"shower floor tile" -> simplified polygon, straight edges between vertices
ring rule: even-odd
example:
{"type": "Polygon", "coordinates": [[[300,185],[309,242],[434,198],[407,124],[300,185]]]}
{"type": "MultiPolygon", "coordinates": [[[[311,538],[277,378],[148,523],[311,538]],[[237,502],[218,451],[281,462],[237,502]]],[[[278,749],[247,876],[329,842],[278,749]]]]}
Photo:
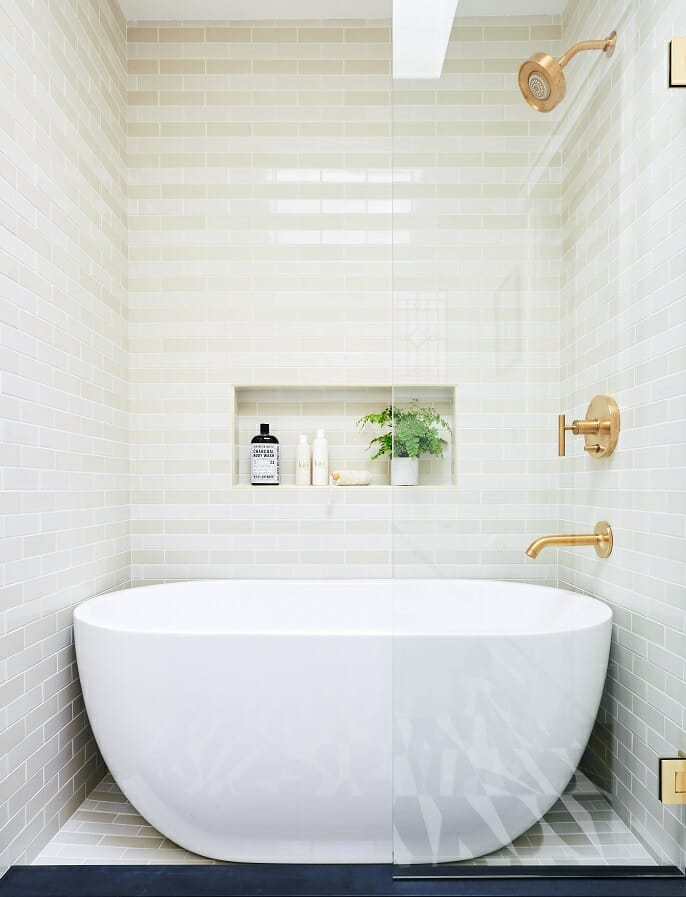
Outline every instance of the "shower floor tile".
{"type": "MultiPolygon", "coordinates": [[[[468,865],[588,865],[655,866],[656,862],[616,814],[600,791],[583,774],[577,773],[562,797],[542,820],[510,845],[485,857],[468,861],[468,865]]],[[[107,775],[36,858],[33,865],[53,865],[218,864],[218,862],[186,851],[164,837],[146,822],[127,801],[111,776],[107,775]]]]}

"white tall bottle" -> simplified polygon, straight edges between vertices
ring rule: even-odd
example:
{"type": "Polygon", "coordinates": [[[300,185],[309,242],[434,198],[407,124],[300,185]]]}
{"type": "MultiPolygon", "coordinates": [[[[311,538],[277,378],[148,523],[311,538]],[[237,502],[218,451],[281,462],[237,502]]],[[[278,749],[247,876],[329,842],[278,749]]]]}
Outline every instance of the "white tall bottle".
{"type": "Polygon", "coordinates": [[[299,438],[299,443],[296,449],[296,462],[295,481],[296,485],[311,485],[311,462],[310,447],[307,441],[307,435],[301,434],[299,438]]]}
{"type": "Polygon", "coordinates": [[[312,484],[315,486],[324,486],[328,485],[328,442],[323,429],[318,429],[312,447],[313,451],[312,456],[312,484]]]}

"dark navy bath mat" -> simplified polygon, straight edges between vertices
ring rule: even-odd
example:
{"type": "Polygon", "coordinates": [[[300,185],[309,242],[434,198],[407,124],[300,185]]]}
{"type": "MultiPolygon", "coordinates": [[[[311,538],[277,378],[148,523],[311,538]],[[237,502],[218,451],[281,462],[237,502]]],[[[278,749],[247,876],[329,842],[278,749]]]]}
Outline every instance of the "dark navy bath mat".
{"type": "Polygon", "coordinates": [[[238,864],[227,866],[197,867],[179,866],[18,866],[11,868],[0,882],[0,897],[384,897],[394,895],[401,897],[554,897],[686,897],[686,879],[662,873],[655,877],[613,877],[611,872],[602,878],[578,878],[578,868],[575,876],[554,879],[524,878],[520,875],[505,875],[497,880],[481,872],[468,881],[436,878],[393,880],[394,868],[389,865],[307,865],[238,864]]]}

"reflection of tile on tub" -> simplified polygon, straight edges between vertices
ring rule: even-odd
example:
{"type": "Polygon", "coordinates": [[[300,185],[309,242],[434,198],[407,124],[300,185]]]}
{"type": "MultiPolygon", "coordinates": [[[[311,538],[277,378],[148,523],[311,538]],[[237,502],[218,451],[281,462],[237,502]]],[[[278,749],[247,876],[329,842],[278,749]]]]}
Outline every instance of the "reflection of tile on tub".
{"type": "MultiPolygon", "coordinates": [[[[542,820],[505,848],[468,863],[482,865],[541,865],[552,864],[635,865],[640,866],[655,865],[654,861],[613,810],[607,800],[584,775],[577,773],[563,795],[542,820]]],[[[212,864],[218,862],[189,852],[169,841],[146,822],[126,800],[109,774],[100,783],[35,860],[34,864],[50,865],[67,864],[212,864]]]]}

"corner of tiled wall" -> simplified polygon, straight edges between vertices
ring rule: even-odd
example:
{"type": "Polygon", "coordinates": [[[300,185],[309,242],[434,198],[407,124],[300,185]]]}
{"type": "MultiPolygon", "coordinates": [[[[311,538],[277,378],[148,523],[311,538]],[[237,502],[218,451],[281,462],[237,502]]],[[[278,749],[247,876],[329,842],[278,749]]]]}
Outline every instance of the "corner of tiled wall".
{"type": "Polygon", "coordinates": [[[64,4],[7,0],[0,9],[1,104],[0,121],[0,332],[3,351],[0,396],[2,519],[0,606],[0,872],[12,863],[29,863],[78,806],[103,773],[102,763],[86,720],[76,670],[72,636],[72,607],[98,592],[127,585],[130,568],[126,248],[125,69],[125,23],[115,0],[64,4]]]}
{"type": "Polygon", "coordinates": [[[612,607],[614,622],[610,668],[597,725],[584,762],[586,768],[613,796],[613,806],[662,862],[683,866],[686,843],[686,808],[662,805],[658,799],[658,759],[686,749],[686,559],[684,555],[684,515],[686,511],[684,360],[686,296],[686,190],[682,163],[684,140],[683,92],[667,88],[667,50],[672,34],[686,32],[686,10],[681,2],[659,3],[579,0],[570,4],[564,19],[564,45],[618,31],[617,49],[611,59],[591,54],[567,73],[571,88],[565,101],[562,327],[562,410],[579,417],[595,393],[614,395],[621,410],[621,433],[617,449],[611,457],[594,461],[576,446],[561,466],[561,510],[566,529],[583,531],[605,518],[614,526],[615,548],[607,562],[574,550],[560,551],[560,578],[563,585],[598,596],[612,607]]]}

